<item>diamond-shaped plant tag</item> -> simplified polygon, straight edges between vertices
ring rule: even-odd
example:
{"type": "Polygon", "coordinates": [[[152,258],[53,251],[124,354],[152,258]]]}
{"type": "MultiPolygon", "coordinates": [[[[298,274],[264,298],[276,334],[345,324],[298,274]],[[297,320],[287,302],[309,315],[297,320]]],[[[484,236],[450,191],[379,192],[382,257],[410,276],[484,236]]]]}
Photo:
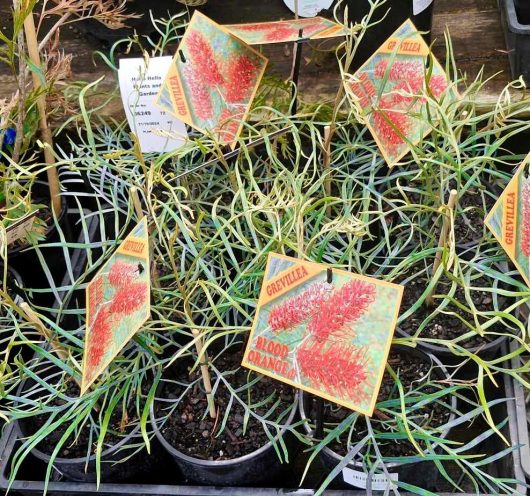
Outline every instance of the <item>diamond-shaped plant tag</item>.
{"type": "Polygon", "coordinates": [[[82,369],[82,378],[81,395],[85,392],[90,386],[107,368],[116,356],[150,316],[150,273],[147,220],[145,216],[125,239],[89,284],[86,290],[86,302],[87,322],[82,369]]]}
{"type": "Polygon", "coordinates": [[[530,153],[525,159],[485,219],[485,223],[504,249],[517,268],[526,283],[530,288],[530,178],[528,174],[528,165],[530,161],[530,153]]]}
{"type": "Polygon", "coordinates": [[[403,291],[403,286],[335,269],[331,270],[323,264],[309,262],[270,252],[255,316],[242,364],[246,367],[364,414],[371,415],[374,410],[396,324],[403,291]]]}
{"type": "Polygon", "coordinates": [[[221,144],[228,144],[234,148],[267,65],[269,60],[230,32],[196,10],[183,37],[156,100],[157,105],[187,124],[206,134],[211,133],[221,144]]]}
{"type": "Polygon", "coordinates": [[[448,79],[441,65],[431,54],[428,46],[412,22],[408,19],[370,58],[353,76],[348,76],[344,84],[348,94],[359,111],[360,117],[369,129],[388,165],[392,167],[410,151],[411,145],[416,145],[431,132],[437,117],[429,113],[425,99],[422,94],[426,91],[438,99],[450,93],[452,99],[455,94],[454,90],[447,91],[449,86],[448,79]]]}

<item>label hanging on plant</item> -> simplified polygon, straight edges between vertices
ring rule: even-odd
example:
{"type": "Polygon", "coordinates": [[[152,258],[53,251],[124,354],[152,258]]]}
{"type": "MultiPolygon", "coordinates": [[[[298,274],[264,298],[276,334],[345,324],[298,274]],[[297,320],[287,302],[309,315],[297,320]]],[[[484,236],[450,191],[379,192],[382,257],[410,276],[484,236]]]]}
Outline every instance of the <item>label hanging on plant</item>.
{"type": "Polygon", "coordinates": [[[331,271],[331,283],[326,265],[304,261],[270,252],[255,317],[242,365],[258,372],[332,401],[366,415],[372,415],[375,406],[396,324],[403,291],[402,286],[335,269],[331,271]]]}
{"type": "Polygon", "coordinates": [[[87,320],[82,369],[82,378],[81,395],[85,392],[96,379],[105,371],[112,361],[150,316],[150,268],[147,221],[145,216],[134,228],[88,285],[86,289],[86,306],[87,320]]]}
{"type": "Polygon", "coordinates": [[[211,133],[221,144],[227,144],[234,148],[265,70],[268,60],[225,28],[217,24],[198,11],[195,11],[171,64],[156,101],[159,106],[179,119],[205,134],[211,133]]]}
{"type": "MultiPolygon", "coordinates": [[[[361,471],[358,471],[345,467],[342,471],[344,482],[358,488],[367,489],[368,487],[368,481],[369,475],[361,471]]],[[[399,473],[389,473],[390,480],[385,474],[373,474],[371,478],[371,490],[382,491],[388,490],[391,486],[390,481],[399,481],[399,473]]]]}
{"type": "Polygon", "coordinates": [[[392,167],[410,151],[411,147],[419,144],[431,131],[437,120],[434,107],[427,108],[426,93],[439,101],[446,98],[454,99],[456,95],[455,90],[449,89],[449,82],[443,68],[430,51],[428,46],[411,21],[407,20],[372,56],[355,74],[346,78],[345,87],[348,94],[359,113],[359,117],[366,125],[372,134],[387,164],[392,167]]]}
{"type": "Polygon", "coordinates": [[[7,246],[24,237],[33,230],[35,218],[39,210],[36,210],[11,223],[5,227],[6,235],[6,242],[7,246]]]}
{"type": "Polygon", "coordinates": [[[530,176],[529,171],[530,157],[529,153],[485,219],[485,224],[502,246],[519,271],[527,285],[530,287],[530,176]]]}
{"type": "Polygon", "coordinates": [[[187,135],[185,124],[171,115],[154,105],[153,99],[158,93],[162,85],[162,79],[168,70],[172,60],[171,56],[149,58],[147,68],[145,58],[138,58],[120,59],[118,77],[122,101],[130,128],[137,136],[142,152],[169,152],[180,148],[185,142],[187,135]]]}
{"type": "Polygon", "coordinates": [[[225,27],[246,43],[250,45],[256,45],[295,41],[299,39],[300,30],[302,30],[302,38],[314,40],[342,36],[346,34],[344,28],[340,25],[330,20],[320,17],[308,19],[298,19],[269,22],[226,25],[225,27]]]}
{"type": "Polygon", "coordinates": [[[296,10],[298,9],[298,15],[302,17],[313,17],[323,10],[330,8],[334,1],[335,0],[284,0],[285,5],[294,13],[296,14],[296,10]],[[299,4],[296,7],[296,1],[299,4]]]}

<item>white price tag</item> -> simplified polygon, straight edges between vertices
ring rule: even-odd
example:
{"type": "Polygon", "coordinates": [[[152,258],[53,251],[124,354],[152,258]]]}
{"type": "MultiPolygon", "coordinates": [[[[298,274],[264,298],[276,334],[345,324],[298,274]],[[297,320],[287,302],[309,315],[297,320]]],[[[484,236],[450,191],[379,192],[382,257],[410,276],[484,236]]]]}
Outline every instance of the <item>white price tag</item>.
{"type": "MultiPolygon", "coordinates": [[[[345,467],[342,471],[344,482],[356,487],[367,490],[368,474],[345,467]]],[[[382,474],[373,474],[371,481],[371,489],[381,491],[387,490],[389,488],[390,482],[386,475],[382,474]]],[[[398,481],[398,473],[389,473],[390,479],[392,481],[398,481]]]]}
{"type": "Polygon", "coordinates": [[[8,246],[12,243],[23,237],[33,228],[34,218],[38,211],[34,211],[6,227],[6,241],[8,246]]]}
{"type": "Polygon", "coordinates": [[[172,60],[171,56],[149,58],[149,67],[146,68],[144,58],[120,59],[118,76],[121,95],[128,122],[131,129],[138,137],[142,152],[165,152],[172,151],[183,145],[187,136],[185,124],[174,117],[158,108],[154,103],[156,96],[167,73],[172,60]],[[170,137],[163,133],[171,133],[170,137]]]}
{"type": "MultiPolygon", "coordinates": [[[[334,0],[298,0],[298,15],[301,17],[315,17],[321,10],[330,8],[329,7],[333,4],[334,0]]],[[[284,2],[289,9],[295,14],[295,0],[284,0],[284,2]]]]}
{"type": "Polygon", "coordinates": [[[419,14],[429,7],[433,0],[413,0],[413,15],[417,15],[419,14]]]}

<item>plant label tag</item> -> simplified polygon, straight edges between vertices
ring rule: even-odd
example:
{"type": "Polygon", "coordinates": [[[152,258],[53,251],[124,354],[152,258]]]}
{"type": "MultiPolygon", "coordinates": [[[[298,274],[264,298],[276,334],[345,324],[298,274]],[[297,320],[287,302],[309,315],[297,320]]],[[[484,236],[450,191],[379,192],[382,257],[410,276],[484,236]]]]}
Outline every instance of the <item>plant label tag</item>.
{"type": "Polygon", "coordinates": [[[225,27],[247,44],[252,45],[293,42],[299,39],[300,30],[302,30],[302,38],[314,40],[342,36],[346,34],[344,28],[340,25],[332,21],[322,17],[316,17],[308,19],[297,19],[280,21],[226,25],[225,27]]]}
{"type": "Polygon", "coordinates": [[[177,50],[156,99],[156,103],[164,110],[203,133],[212,135],[222,144],[230,145],[233,150],[240,134],[268,62],[266,58],[222,26],[217,24],[200,12],[195,11],[177,50]]]}
{"type": "Polygon", "coordinates": [[[145,216],[134,228],[87,286],[86,291],[86,330],[82,368],[82,376],[81,395],[85,392],[101,373],[105,371],[112,361],[150,316],[150,268],[147,221],[145,216]]]}
{"type": "Polygon", "coordinates": [[[5,228],[6,234],[6,242],[8,246],[18,240],[24,237],[29,232],[33,229],[34,221],[37,214],[39,210],[37,210],[28,214],[14,222],[10,224],[5,228]]]}
{"type": "Polygon", "coordinates": [[[258,372],[367,415],[372,415],[375,405],[396,324],[403,291],[403,286],[335,269],[330,273],[325,265],[301,260],[274,253],[269,253],[258,304],[242,365],[258,372]]]}
{"type": "Polygon", "coordinates": [[[432,55],[428,46],[412,22],[408,19],[383,44],[354,75],[347,75],[344,84],[348,95],[358,113],[357,118],[367,126],[387,163],[391,167],[395,165],[410,151],[411,147],[419,144],[432,130],[438,119],[434,106],[428,106],[427,94],[438,100],[455,98],[456,92],[449,88],[449,82],[442,66],[432,55]]]}
{"type": "Polygon", "coordinates": [[[146,153],[153,152],[169,152],[178,149],[185,143],[187,136],[186,127],[184,123],[156,106],[153,102],[162,84],[162,79],[167,72],[172,60],[171,56],[149,58],[147,67],[145,58],[136,58],[120,59],[118,77],[122,101],[130,128],[137,136],[142,152],[146,153]]]}
{"type": "Polygon", "coordinates": [[[296,14],[296,2],[298,2],[298,15],[302,17],[313,17],[317,15],[320,11],[330,8],[334,1],[335,0],[284,0],[285,5],[294,13],[296,14]]]}
{"type": "Polygon", "coordinates": [[[429,7],[433,1],[434,0],[413,0],[413,15],[417,15],[421,13],[429,7]]]}
{"type": "Polygon", "coordinates": [[[520,273],[526,283],[530,288],[530,178],[529,171],[530,157],[529,153],[485,219],[485,224],[502,246],[520,273]]]}
{"type": "MultiPolygon", "coordinates": [[[[368,474],[345,467],[342,471],[344,482],[358,488],[364,489],[368,489],[368,474]]],[[[390,479],[384,474],[374,474],[371,478],[371,490],[382,491],[388,490],[391,486],[391,481],[398,481],[399,478],[398,473],[389,473],[390,479]]]]}

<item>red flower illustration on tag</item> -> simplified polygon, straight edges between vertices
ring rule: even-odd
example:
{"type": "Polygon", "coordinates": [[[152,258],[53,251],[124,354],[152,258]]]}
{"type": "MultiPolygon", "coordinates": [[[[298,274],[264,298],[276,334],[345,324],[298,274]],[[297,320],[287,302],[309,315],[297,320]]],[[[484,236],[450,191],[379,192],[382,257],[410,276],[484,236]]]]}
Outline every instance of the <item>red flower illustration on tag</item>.
{"type": "Polygon", "coordinates": [[[374,284],[359,280],[352,280],[345,284],[328,298],[320,304],[318,310],[312,318],[308,326],[308,332],[320,343],[325,341],[332,336],[338,336],[345,326],[349,326],[356,321],[364,314],[371,303],[375,300],[376,292],[376,288],[374,284]]]}
{"type": "Polygon", "coordinates": [[[227,77],[225,93],[226,101],[232,103],[244,102],[250,97],[254,87],[257,75],[255,62],[249,56],[242,54],[237,54],[232,59],[227,62],[227,77]]]}
{"type": "Polygon", "coordinates": [[[119,316],[121,314],[128,315],[139,309],[146,298],[147,292],[147,285],[143,282],[138,282],[127,285],[126,287],[120,288],[115,292],[109,308],[112,315],[119,316]]]}
{"type": "Polygon", "coordinates": [[[88,367],[97,367],[103,358],[108,344],[112,337],[111,321],[111,317],[108,306],[104,306],[100,308],[91,325],[92,334],[88,351],[88,367]]]}
{"type": "Polygon", "coordinates": [[[221,85],[225,83],[221,73],[218,68],[215,56],[211,47],[201,32],[191,31],[187,39],[187,47],[192,60],[192,64],[200,78],[206,85],[211,86],[221,85]]]}
{"type": "Polygon", "coordinates": [[[290,298],[273,308],[269,314],[268,323],[273,332],[278,332],[291,329],[305,322],[312,317],[314,313],[319,311],[320,304],[330,296],[333,288],[331,284],[324,282],[317,282],[308,287],[305,291],[296,296],[290,298]]]}
{"type": "Polygon", "coordinates": [[[342,397],[352,397],[367,378],[366,365],[366,360],[362,351],[345,343],[334,342],[324,343],[309,339],[296,350],[296,358],[301,374],[310,382],[310,386],[316,389],[324,390],[330,394],[342,397]]]}
{"type": "Polygon", "coordinates": [[[112,266],[108,274],[108,281],[112,286],[117,287],[121,287],[126,285],[133,281],[138,274],[138,270],[137,265],[131,264],[126,262],[122,260],[117,260],[112,266]]]}
{"type": "Polygon", "coordinates": [[[213,105],[209,91],[201,79],[200,75],[196,72],[194,68],[190,66],[185,66],[183,71],[185,76],[186,76],[192,102],[194,113],[201,119],[206,121],[213,117],[213,105]]]}

